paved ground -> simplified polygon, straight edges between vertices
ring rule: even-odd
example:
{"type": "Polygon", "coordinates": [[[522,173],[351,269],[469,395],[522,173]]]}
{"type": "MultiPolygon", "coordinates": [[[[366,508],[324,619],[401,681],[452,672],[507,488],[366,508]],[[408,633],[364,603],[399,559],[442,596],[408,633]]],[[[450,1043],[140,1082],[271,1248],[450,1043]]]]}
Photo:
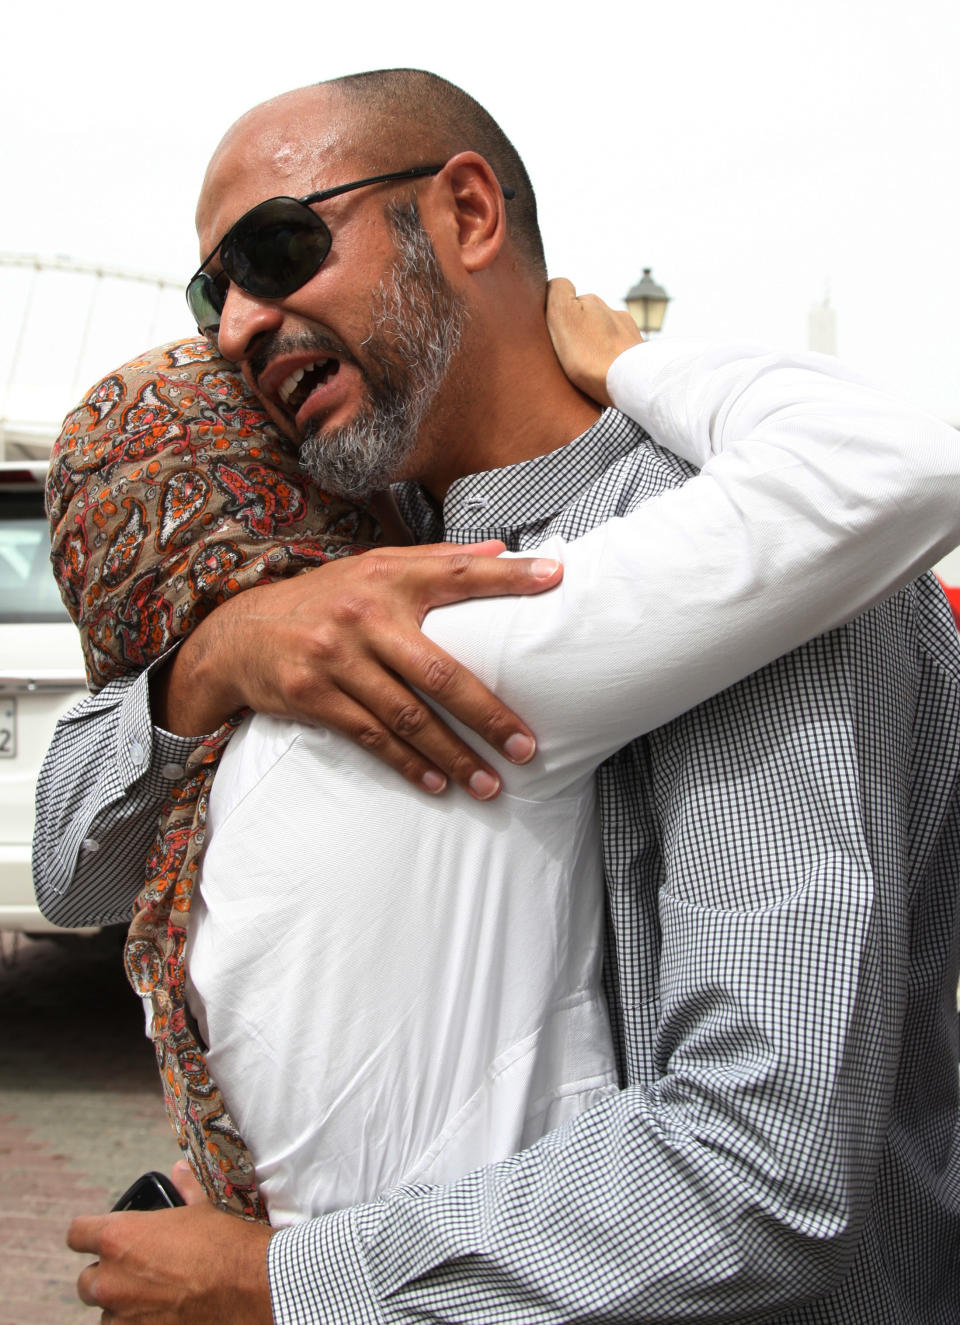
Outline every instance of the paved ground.
{"type": "Polygon", "coordinates": [[[66,1229],[73,1214],[106,1210],[137,1175],[151,1167],[168,1171],[179,1154],[164,1113],[152,1051],[144,1036],[140,1006],[123,977],[117,943],[75,940],[67,947],[50,940],[21,940],[11,963],[9,935],[4,935],[0,977],[0,1325],[93,1325],[99,1316],[78,1304],[73,1283],[84,1261],[64,1247],[66,1229]]]}

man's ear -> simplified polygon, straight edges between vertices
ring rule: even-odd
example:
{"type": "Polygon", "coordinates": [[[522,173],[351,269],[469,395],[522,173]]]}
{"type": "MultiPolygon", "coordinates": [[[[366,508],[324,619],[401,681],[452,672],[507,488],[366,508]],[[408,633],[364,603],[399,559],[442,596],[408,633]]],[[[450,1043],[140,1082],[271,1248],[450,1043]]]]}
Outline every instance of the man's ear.
{"type": "Polygon", "coordinates": [[[450,158],[437,180],[445,194],[453,238],[462,267],[469,272],[477,272],[491,266],[507,237],[504,193],[499,180],[486,160],[474,151],[464,151],[450,158]]]}

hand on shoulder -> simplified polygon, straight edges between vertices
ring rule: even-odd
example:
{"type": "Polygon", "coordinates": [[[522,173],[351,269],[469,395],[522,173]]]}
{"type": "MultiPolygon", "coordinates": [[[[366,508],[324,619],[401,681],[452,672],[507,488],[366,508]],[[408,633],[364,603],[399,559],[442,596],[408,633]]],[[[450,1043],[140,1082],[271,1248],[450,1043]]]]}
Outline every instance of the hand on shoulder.
{"type": "Polygon", "coordinates": [[[547,327],[560,363],[570,380],[584,393],[605,406],[611,404],[606,384],[607,373],[614,360],[627,349],[643,341],[629,313],[612,309],[595,294],[577,296],[574,284],[565,278],[555,278],[547,284],[546,311],[547,327]]]}

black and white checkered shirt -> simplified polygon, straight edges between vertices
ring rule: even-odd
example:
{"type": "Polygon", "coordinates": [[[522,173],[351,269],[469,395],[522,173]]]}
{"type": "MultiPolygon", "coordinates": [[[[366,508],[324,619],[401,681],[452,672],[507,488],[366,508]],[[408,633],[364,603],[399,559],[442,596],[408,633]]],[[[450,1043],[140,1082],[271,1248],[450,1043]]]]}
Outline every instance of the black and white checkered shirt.
{"type": "MultiPolygon", "coordinates": [[[[619,753],[600,770],[609,906],[607,977],[624,1090],[523,1153],[443,1188],[410,1188],[282,1232],[271,1242],[271,1278],[277,1322],[408,1323],[750,1321],[868,1325],[960,1321],[960,1120],[956,991],[960,943],[960,651],[948,609],[929,577],[839,630],[811,642],[619,753]]],[[[423,540],[503,537],[512,549],[530,549],[552,533],[571,538],[683,481],[690,470],[610,410],[589,433],[554,454],[456,482],[439,514],[416,488],[404,493],[405,514],[423,540]]],[[[147,739],[143,682],[102,693],[120,758],[147,739]]],[[[104,866],[104,913],[125,907],[108,862],[120,859],[123,825],[102,808],[86,821],[104,866]]],[[[47,859],[69,861],[76,846],[51,832],[47,859]]],[[[84,714],[72,748],[62,739],[56,758],[82,758],[84,714]]],[[[149,760],[154,783],[163,758],[176,759],[176,743],[149,760]]]]}

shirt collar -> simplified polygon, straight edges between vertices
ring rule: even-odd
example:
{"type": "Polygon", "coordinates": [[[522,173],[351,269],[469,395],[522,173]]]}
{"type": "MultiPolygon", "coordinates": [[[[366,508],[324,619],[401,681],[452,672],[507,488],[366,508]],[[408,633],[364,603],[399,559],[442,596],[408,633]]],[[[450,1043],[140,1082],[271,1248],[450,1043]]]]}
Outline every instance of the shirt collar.
{"type": "Polygon", "coordinates": [[[554,516],[600,477],[608,467],[649,437],[637,423],[609,407],[589,429],[561,448],[523,462],[463,476],[451,485],[441,509],[421,485],[412,481],[398,485],[396,491],[401,512],[418,542],[438,541],[456,531],[484,531],[494,527],[515,527],[544,522],[554,516]]]}

